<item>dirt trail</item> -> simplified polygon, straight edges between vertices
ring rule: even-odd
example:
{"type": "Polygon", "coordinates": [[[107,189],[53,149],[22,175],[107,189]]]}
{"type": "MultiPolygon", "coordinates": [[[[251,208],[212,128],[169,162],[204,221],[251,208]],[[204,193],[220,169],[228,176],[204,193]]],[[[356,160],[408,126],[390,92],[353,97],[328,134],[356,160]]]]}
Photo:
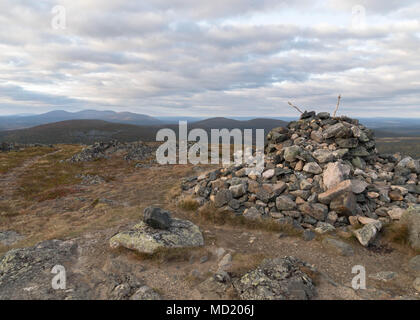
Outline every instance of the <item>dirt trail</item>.
{"type": "Polygon", "coordinates": [[[0,175],[0,184],[2,191],[1,198],[5,199],[3,200],[11,199],[14,193],[17,188],[17,181],[20,176],[27,170],[27,168],[35,164],[41,160],[46,157],[57,153],[61,151],[59,148],[58,150],[42,155],[31,158],[27,160],[20,166],[16,167],[4,174],[0,175]]]}

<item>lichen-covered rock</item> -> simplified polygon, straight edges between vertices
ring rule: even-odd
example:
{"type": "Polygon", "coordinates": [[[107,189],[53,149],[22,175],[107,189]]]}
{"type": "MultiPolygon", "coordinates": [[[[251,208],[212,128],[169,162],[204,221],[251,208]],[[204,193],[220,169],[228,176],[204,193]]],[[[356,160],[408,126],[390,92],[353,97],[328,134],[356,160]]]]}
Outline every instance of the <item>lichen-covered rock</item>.
{"type": "Polygon", "coordinates": [[[83,285],[83,281],[79,281],[76,274],[66,267],[76,260],[78,255],[77,250],[77,244],[72,241],[48,240],[29,248],[15,249],[8,251],[4,256],[0,258],[0,300],[7,299],[86,299],[90,298],[88,289],[83,285]],[[67,281],[66,290],[54,290],[52,287],[52,281],[54,274],[50,273],[55,265],[61,265],[66,268],[66,278],[73,281],[67,281]]]}
{"type": "Polygon", "coordinates": [[[173,248],[196,247],[204,245],[204,241],[203,236],[198,226],[187,220],[172,218],[170,227],[166,230],[152,228],[142,221],[129,230],[121,232],[113,236],[110,240],[110,244],[111,248],[123,247],[134,250],[140,253],[152,254],[161,248],[173,248]]]}
{"type": "Polygon", "coordinates": [[[317,272],[312,266],[293,257],[284,257],[286,258],[265,259],[259,267],[247,273],[241,278],[234,282],[234,286],[241,299],[252,300],[307,300],[313,298],[316,294],[315,286],[309,274],[317,272]]]}
{"type": "Polygon", "coordinates": [[[378,221],[374,223],[369,223],[365,225],[361,228],[353,231],[354,234],[358,240],[363,246],[367,247],[376,237],[378,233],[381,229],[383,224],[379,221],[378,221]]]}
{"type": "Polygon", "coordinates": [[[156,291],[152,289],[147,286],[141,286],[130,298],[130,300],[160,300],[162,299],[160,295],[156,291]]]}
{"type": "Polygon", "coordinates": [[[412,207],[407,210],[402,214],[401,219],[401,223],[406,224],[408,229],[408,236],[410,244],[412,248],[418,251],[420,251],[420,206],[416,206],[418,207],[412,207]]]}

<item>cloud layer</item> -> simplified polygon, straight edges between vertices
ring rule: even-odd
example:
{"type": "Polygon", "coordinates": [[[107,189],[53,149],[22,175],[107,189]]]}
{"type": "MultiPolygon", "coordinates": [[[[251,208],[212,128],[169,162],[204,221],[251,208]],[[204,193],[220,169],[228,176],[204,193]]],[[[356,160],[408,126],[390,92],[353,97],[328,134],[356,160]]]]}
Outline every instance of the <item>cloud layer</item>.
{"type": "Polygon", "coordinates": [[[341,113],[359,117],[378,116],[420,117],[420,61],[417,56],[420,42],[420,6],[417,1],[390,1],[368,0],[355,3],[349,0],[329,1],[295,1],[292,7],[287,1],[271,0],[215,0],[211,1],[181,0],[127,1],[42,0],[2,0],[0,7],[0,115],[16,113],[38,113],[56,109],[73,111],[90,108],[122,110],[156,115],[231,116],[295,116],[294,110],[287,106],[288,99],[303,108],[327,111],[333,110],[338,93],[343,95],[341,113]],[[56,15],[50,11],[57,5],[65,7],[66,29],[54,29],[50,23],[56,15]]]}

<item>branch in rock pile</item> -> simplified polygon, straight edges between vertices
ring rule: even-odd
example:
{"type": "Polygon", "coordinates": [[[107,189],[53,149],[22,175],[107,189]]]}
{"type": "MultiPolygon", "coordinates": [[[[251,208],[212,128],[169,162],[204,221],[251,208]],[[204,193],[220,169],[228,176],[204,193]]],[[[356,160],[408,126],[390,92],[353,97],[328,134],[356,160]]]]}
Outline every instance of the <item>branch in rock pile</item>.
{"type": "Polygon", "coordinates": [[[338,110],[340,101],[341,99],[341,94],[339,94],[337,102],[336,108],[333,114],[333,117],[336,117],[336,114],[338,110]]]}
{"type": "Polygon", "coordinates": [[[298,108],[298,107],[294,105],[290,102],[288,102],[288,104],[297,110],[302,114],[304,113],[298,108]]]}

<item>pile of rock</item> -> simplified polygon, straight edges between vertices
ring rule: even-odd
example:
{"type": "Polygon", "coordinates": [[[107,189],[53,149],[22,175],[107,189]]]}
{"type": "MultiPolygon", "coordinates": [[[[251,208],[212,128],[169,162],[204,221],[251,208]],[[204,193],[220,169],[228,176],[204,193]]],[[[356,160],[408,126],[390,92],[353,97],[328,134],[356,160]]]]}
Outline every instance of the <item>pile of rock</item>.
{"type": "Polygon", "coordinates": [[[12,151],[19,150],[19,146],[13,143],[2,142],[0,145],[0,152],[8,152],[12,151]]]}
{"type": "Polygon", "coordinates": [[[115,249],[120,247],[124,247],[141,253],[152,254],[162,248],[177,248],[196,247],[204,245],[204,238],[198,226],[187,220],[172,218],[170,212],[161,209],[156,207],[149,207],[144,210],[143,221],[137,224],[130,229],[119,233],[113,236],[110,240],[110,247],[115,249]]]}
{"type": "Polygon", "coordinates": [[[129,161],[132,160],[140,161],[151,157],[153,154],[156,148],[150,146],[141,141],[131,142],[127,143],[123,143],[116,140],[112,140],[108,142],[96,142],[92,145],[85,147],[81,152],[76,154],[71,157],[68,161],[72,162],[76,162],[93,161],[99,159],[108,159],[111,155],[116,153],[120,153],[124,154],[124,159],[129,161]]]}
{"type": "Polygon", "coordinates": [[[105,179],[98,175],[82,174],[78,174],[74,177],[81,179],[83,179],[82,180],[81,184],[86,185],[94,185],[101,184],[105,182],[105,179]]]}
{"type": "Polygon", "coordinates": [[[234,281],[234,286],[238,293],[241,299],[250,300],[307,300],[313,298],[316,294],[315,285],[309,275],[318,273],[314,267],[294,257],[285,257],[283,258],[267,259],[263,261],[261,265],[255,269],[247,273],[239,279],[234,281]]]}
{"type": "Polygon", "coordinates": [[[34,144],[24,144],[9,142],[4,142],[0,143],[0,152],[4,152],[17,151],[21,150],[25,148],[34,147],[46,147],[53,148],[54,146],[55,145],[47,144],[42,144],[38,143],[34,144]]]}
{"type": "Polygon", "coordinates": [[[420,202],[420,187],[419,182],[420,162],[409,157],[402,157],[398,154],[392,155],[378,155],[372,131],[360,124],[357,120],[346,117],[332,117],[327,113],[305,112],[298,121],[290,122],[287,127],[275,128],[267,135],[265,169],[261,175],[250,173],[244,165],[221,168],[198,177],[191,177],[184,180],[182,187],[186,194],[193,195],[202,205],[210,201],[218,208],[251,218],[271,217],[282,223],[287,223],[321,232],[327,232],[335,228],[358,223],[371,225],[363,233],[373,234],[381,229],[382,223],[400,218],[403,211],[410,206],[420,202]]]}

